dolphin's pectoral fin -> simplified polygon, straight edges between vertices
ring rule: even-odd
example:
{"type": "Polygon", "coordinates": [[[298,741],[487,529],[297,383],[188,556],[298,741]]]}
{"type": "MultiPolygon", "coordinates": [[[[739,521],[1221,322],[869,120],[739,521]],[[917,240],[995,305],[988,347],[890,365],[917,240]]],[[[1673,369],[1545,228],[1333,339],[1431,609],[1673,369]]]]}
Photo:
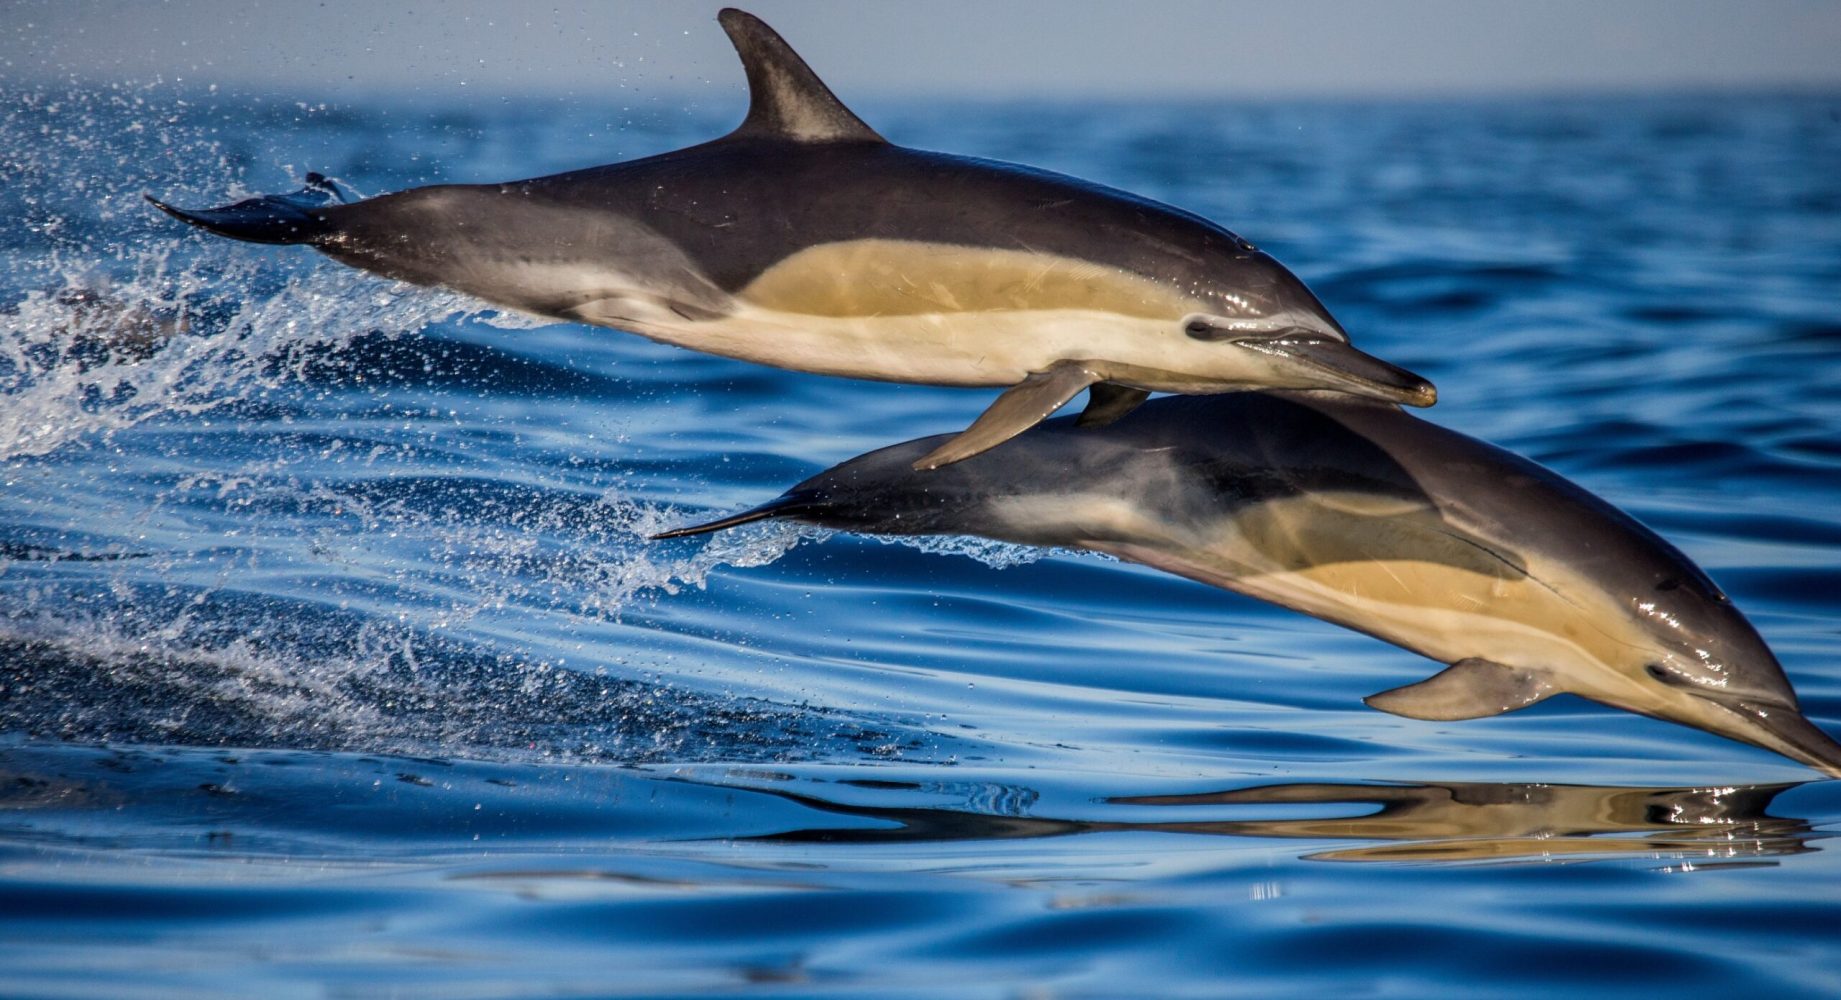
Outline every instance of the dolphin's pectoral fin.
{"type": "Polygon", "coordinates": [[[1004,393],[966,430],[915,463],[912,468],[921,471],[931,470],[972,457],[1004,442],[1039,423],[1083,390],[1100,381],[1102,376],[1080,361],[1062,361],[1041,372],[1035,372],[1004,393]]]}
{"type": "Polygon", "coordinates": [[[1449,721],[1489,717],[1524,708],[1559,692],[1544,675],[1527,669],[1511,667],[1481,658],[1468,658],[1457,662],[1430,679],[1379,693],[1363,699],[1367,705],[1385,712],[1415,719],[1449,721]]]}
{"type": "Polygon", "coordinates": [[[1077,419],[1076,424],[1081,427],[1102,427],[1110,424],[1130,413],[1143,403],[1150,395],[1149,391],[1108,382],[1098,382],[1089,387],[1089,403],[1077,419]]]}
{"type": "Polygon", "coordinates": [[[732,138],[762,138],[809,142],[883,142],[887,141],[849,110],[776,32],[753,15],[731,8],[722,10],[718,18],[742,61],[750,92],[751,105],[743,124],[730,134],[732,138]]]}

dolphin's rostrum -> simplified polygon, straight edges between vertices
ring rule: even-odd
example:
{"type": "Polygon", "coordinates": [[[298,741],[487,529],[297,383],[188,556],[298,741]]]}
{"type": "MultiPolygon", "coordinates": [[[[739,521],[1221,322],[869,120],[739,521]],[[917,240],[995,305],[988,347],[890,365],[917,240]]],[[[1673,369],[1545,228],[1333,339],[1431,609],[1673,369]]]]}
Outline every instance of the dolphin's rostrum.
{"type": "Polygon", "coordinates": [[[1449,665],[1433,678],[1371,696],[1368,705],[1414,719],[1458,720],[1502,714],[1563,692],[1761,746],[1841,777],[1841,746],[1805,718],[1777,660],[1757,632],[1705,574],[1674,547],[1610,504],[1530,461],[1382,404],[1336,394],[1291,392],[1160,399],[1099,431],[1076,431],[1068,419],[1049,421],[983,456],[919,477],[912,459],[938,447],[943,438],[919,439],[860,456],[813,477],[761,508],[660,537],[680,536],[767,518],[791,518],[832,528],[882,534],[971,534],[1020,543],[1092,549],[1266,600],[1372,635],[1449,665]],[[1196,434],[1197,426],[1239,427],[1234,435],[1196,434]]]}
{"type": "Polygon", "coordinates": [[[898,382],[1010,387],[966,432],[916,460],[922,469],[957,461],[1011,438],[1089,388],[1088,425],[1117,419],[1154,391],[1201,394],[1248,388],[1321,388],[1422,406],[1436,398],[1431,383],[1350,347],[1347,334],[1296,276],[1242,238],[1200,217],[1130,194],[1042,170],[893,146],[844,106],[775,32],[750,14],[726,9],[719,17],[742,59],[752,96],[745,122],[722,139],[653,157],[514,183],[431,186],[342,205],[322,179],[304,190],[199,212],[153,203],[186,222],[235,239],[311,246],[347,264],[418,284],[446,286],[531,313],[630,330],[658,341],[795,370],[898,382]]]}

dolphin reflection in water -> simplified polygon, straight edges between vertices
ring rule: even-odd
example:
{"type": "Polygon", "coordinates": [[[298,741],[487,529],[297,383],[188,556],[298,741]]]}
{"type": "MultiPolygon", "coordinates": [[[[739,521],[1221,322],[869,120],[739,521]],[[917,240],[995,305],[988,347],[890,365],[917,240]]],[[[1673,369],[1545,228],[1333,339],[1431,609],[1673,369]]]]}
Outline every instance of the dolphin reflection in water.
{"type": "Polygon", "coordinates": [[[1071,420],[1050,421],[989,453],[923,476],[910,467],[942,439],[919,439],[860,456],[819,474],[758,509],[660,537],[687,535],[767,518],[788,518],[836,529],[894,535],[973,534],[1010,542],[1094,550],[1273,602],[1377,637],[1447,664],[1435,677],[1366,698],[1373,708],[1416,719],[1457,720],[1498,715],[1564,693],[1748,742],[1841,777],[1841,746],[1807,720],[1774,654],[1722,591],[1678,550],[1623,512],[1558,475],[1507,451],[1412,417],[1394,406],[1328,393],[1240,393],[1155,400],[1107,428],[1076,431],[1071,420]],[[1196,433],[1224,425],[1236,434],[1196,433]]]}
{"type": "MultiPolygon", "coordinates": [[[[1195,794],[1112,797],[1089,818],[997,814],[966,808],[842,803],[768,787],[761,789],[823,812],[875,821],[874,825],[793,829],[760,839],[797,842],[898,843],[1019,839],[1126,831],[1313,841],[1353,840],[1373,843],[1311,851],[1302,857],[1317,861],[1490,863],[1534,859],[1588,859],[1677,858],[1704,867],[1814,851],[1808,842],[1817,835],[1808,820],[1770,815],[1769,806],[1790,784],[1694,788],[1459,782],[1393,785],[1344,783],[1277,784],[1195,794]],[[1322,815],[1251,819],[1237,813],[1274,805],[1322,808],[1322,815]],[[1372,811],[1350,816],[1350,806],[1373,806],[1372,811]]],[[[919,789],[896,789],[909,798],[919,789]]]]}

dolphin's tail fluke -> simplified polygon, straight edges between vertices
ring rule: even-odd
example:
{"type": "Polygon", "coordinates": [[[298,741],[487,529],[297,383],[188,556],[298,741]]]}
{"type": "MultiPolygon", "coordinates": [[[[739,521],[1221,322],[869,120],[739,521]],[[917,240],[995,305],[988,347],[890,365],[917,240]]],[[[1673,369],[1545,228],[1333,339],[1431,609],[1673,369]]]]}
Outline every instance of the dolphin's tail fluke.
{"type": "Polygon", "coordinates": [[[213,209],[188,210],[175,207],[147,195],[147,200],[157,208],[182,221],[220,235],[244,241],[273,244],[316,243],[333,230],[332,224],[319,212],[323,207],[347,202],[346,194],[333,182],[319,173],[308,173],[305,187],[293,193],[264,196],[213,209]]]}
{"type": "Polygon", "coordinates": [[[670,530],[649,536],[652,541],[680,538],[715,532],[763,520],[798,517],[802,513],[813,512],[822,502],[815,495],[802,491],[786,494],[767,503],[748,510],[712,521],[670,530]]]}

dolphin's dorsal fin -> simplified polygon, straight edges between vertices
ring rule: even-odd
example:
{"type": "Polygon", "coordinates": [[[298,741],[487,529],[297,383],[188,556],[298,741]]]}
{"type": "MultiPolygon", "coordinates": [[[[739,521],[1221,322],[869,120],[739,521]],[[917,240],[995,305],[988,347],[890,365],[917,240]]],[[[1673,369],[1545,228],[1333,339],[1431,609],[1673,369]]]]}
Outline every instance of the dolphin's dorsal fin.
{"type": "Polygon", "coordinates": [[[1560,692],[1541,674],[1479,658],[1468,658],[1457,662],[1428,680],[1382,692],[1364,699],[1369,706],[1393,714],[1423,720],[1451,721],[1490,717],[1526,707],[1560,692]]]}
{"type": "Polygon", "coordinates": [[[886,141],[845,106],[778,33],[755,16],[733,8],[721,10],[718,20],[729,36],[743,64],[752,101],[745,121],[730,135],[739,138],[771,138],[804,142],[882,142],[886,141]]]}

